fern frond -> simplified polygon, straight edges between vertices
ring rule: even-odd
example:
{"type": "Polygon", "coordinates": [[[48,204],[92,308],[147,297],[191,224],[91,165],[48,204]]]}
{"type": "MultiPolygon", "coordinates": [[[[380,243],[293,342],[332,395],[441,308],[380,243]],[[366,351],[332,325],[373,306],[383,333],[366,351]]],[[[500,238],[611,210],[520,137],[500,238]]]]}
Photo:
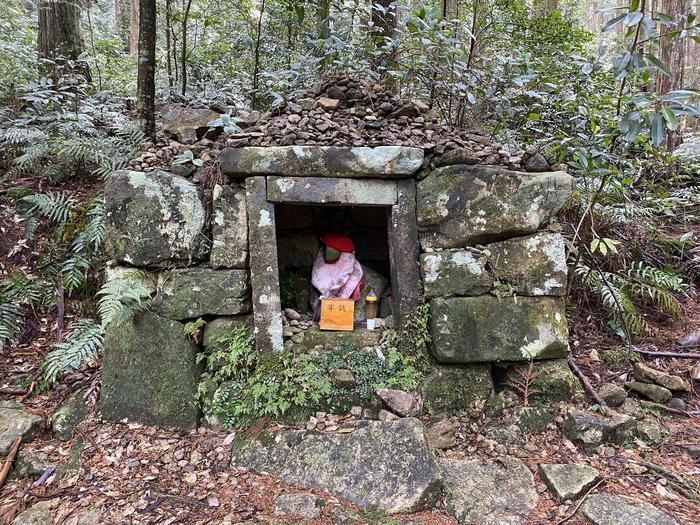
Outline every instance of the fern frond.
{"type": "Polygon", "coordinates": [[[65,288],[68,293],[70,293],[82,285],[85,281],[87,273],[91,266],[90,261],[81,255],[77,253],[72,257],[62,262],[61,271],[65,288]]]}
{"type": "Polygon", "coordinates": [[[132,315],[134,313],[145,309],[150,303],[150,292],[140,281],[127,279],[118,279],[105,283],[97,294],[99,298],[98,303],[98,311],[103,327],[132,315]]]}
{"type": "Polygon", "coordinates": [[[20,330],[23,323],[23,315],[21,306],[18,304],[0,296],[0,349],[2,349],[9,341],[13,339],[20,330]]]}
{"type": "Polygon", "coordinates": [[[57,225],[65,224],[73,215],[73,208],[77,205],[77,200],[73,197],[66,193],[57,193],[49,192],[45,194],[34,194],[23,197],[20,201],[31,206],[24,215],[26,217],[39,216],[47,218],[57,225]]]}
{"type": "Polygon", "coordinates": [[[53,350],[47,354],[43,367],[43,374],[46,381],[50,384],[55,383],[60,374],[77,370],[87,363],[96,359],[104,341],[104,330],[102,326],[89,319],[80,319],[72,325],[65,341],[53,345],[53,350]]]}

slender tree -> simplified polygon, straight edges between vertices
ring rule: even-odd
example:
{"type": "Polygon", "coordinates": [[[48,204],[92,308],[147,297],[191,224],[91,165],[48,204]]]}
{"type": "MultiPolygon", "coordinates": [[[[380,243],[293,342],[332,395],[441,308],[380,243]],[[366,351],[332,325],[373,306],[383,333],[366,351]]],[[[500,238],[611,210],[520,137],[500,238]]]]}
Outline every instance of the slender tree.
{"type": "Polygon", "coordinates": [[[129,53],[133,55],[138,53],[139,33],[139,0],[130,0],[130,25],[129,48],[129,53]]]}
{"type": "Polygon", "coordinates": [[[378,47],[388,49],[374,62],[377,69],[383,68],[385,70],[390,68],[396,62],[396,58],[394,48],[390,42],[395,35],[398,16],[398,5],[396,0],[373,0],[372,5],[372,30],[374,41],[378,47]]]}
{"type": "MultiPolygon", "coordinates": [[[[319,0],[316,16],[317,20],[318,36],[319,40],[325,41],[330,38],[330,0],[319,0]]],[[[324,55],[320,65],[322,70],[326,69],[328,65],[328,59],[325,55],[325,46],[321,49],[324,49],[323,54],[324,55]]]]}
{"type": "MultiPolygon", "coordinates": [[[[181,59],[181,93],[183,97],[186,93],[187,81],[187,26],[192,0],[187,0],[185,6],[184,13],[182,19],[182,36],[181,59]]],[[[264,8],[264,1],[263,3],[263,10],[264,8]]]]}
{"type": "Polygon", "coordinates": [[[148,137],[155,139],[155,80],[156,22],[156,0],[140,0],[139,17],[138,62],[137,95],[137,108],[140,127],[148,137]]]}

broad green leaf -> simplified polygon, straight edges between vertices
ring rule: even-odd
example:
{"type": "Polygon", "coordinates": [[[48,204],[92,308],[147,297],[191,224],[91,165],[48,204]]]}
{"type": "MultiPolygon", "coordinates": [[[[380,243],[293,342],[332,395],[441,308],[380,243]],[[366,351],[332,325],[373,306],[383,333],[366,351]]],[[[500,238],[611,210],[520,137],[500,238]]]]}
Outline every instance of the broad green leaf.
{"type": "Polygon", "coordinates": [[[670,71],[666,65],[660,60],[655,56],[650,54],[644,55],[648,61],[657,69],[670,78],[672,76],[670,71]]]}
{"type": "Polygon", "coordinates": [[[613,18],[605,23],[603,26],[601,31],[604,32],[608,31],[614,27],[618,24],[629,15],[623,14],[613,18]]]}
{"type": "Polygon", "coordinates": [[[637,11],[631,12],[625,16],[624,25],[628,27],[631,27],[636,25],[642,20],[644,16],[642,12],[637,11]]]}
{"type": "Polygon", "coordinates": [[[678,126],[678,119],[673,110],[668,107],[664,107],[661,112],[666,122],[666,127],[671,130],[675,130],[678,126]]]}
{"type": "Polygon", "coordinates": [[[651,135],[652,143],[657,147],[661,145],[663,141],[664,137],[664,120],[661,114],[657,113],[653,118],[651,126],[651,135]]]}

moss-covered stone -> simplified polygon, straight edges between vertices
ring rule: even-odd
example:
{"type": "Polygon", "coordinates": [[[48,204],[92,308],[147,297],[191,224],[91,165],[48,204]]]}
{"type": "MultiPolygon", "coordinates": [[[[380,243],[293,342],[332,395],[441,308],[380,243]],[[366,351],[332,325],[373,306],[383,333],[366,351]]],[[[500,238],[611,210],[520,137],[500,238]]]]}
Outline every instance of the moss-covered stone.
{"type": "MultiPolygon", "coordinates": [[[[566,360],[562,359],[555,359],[551,360],[539,361],[533,364],[533,374],[532,389],[530,400],[546,403],[557,403],[563,401],[571,401],[584,396],[583,389],[579,381],[570,369],[566,360]]],[[[528,370],[528,364],[513,364],[507,368],[504,380],[506,383],[523,382],[523,376],[528,370]]]]}
{"type": "Polygon", "coordinates": [[[158,292],[155,302],[155,309],[158,314],[167,318],[177,320],[191,319],[207,315],[229,316],[248,313],[251,309],[249,280],[247,270],[213,270],[205,268],[188,268],[163,272],[159,275],[158,292]]]}
{"type": "Polygon", "coordinates": [[[150,312],[145,312],[135,318],[110,327],[105,338],[100,409],[102,416],[111,420],[127,419],[145,424],[169,427],[191,428],[196,426],[199,414],[195,401],[195,395],[200,376],[200,367],[196,364],[197,347],[184,332],[184,326],[180,323],[160,317],[150,312]]]}
{"type": "Polygon", "coordinates": [[[436,366],[432,372],[424,379],[422,391],[425,409],[434,414],[457,414],[485,401],[492,395],[493,385],[489,365],[473,365],[471,366],[436,366]]]}
{"type": "Polygon", "coordinates": [[[379,345],[381,335],[381,331],[377,330],[371,331],[364,328],[358,328],[351,332],[335,331],[324,331],[313,328],[305,331],[303,342],[303,347],[307,349],[312,349],[317,346],[321,346],[327,349],[332,349],[347,345],[351,345],[357,348],[371,347],[379,345]]]}
{"type": "Polygon", "coordinates": [[[568,350],[568,332],[563,299],[544,297],[509,297],[501,299],[491,296],[438,299],[430,300],[430,329],[432,337],[432,352],[438,361],[444,363],[460,363],[502,361],[519,361],[565,357],[568,350]]]}
{"type": "Polygon", "coordinates": [[[51,419],[51,426],[54,433],[59,440],[64,441],[70,440],[74,436],[77,426],[86,418],[88,411],[88,407],[83,398],[86,390],[78,390],[72,394],[54,414],[51,419]]]}
{"type": "Polygon", "coordinates": [[[241,326],[245,326],[249,334],[252,334],[254,328],[252,315],[246,315],[244,316],[222,317],[214,319],[206,324],[203,334],[203,339],[202,344],[205,350],[212,350],[219,342],[223,340],[241,326]]]}
{"type": "Polygon", "coordinates": [[[497,279],[512,286],[515,293],[519,295],[536,296],[559,296],[564,295],[567,283],[567,268],[563,237],[557,233],[541,232],[533,235],[511,239],[490,244],[486,247],[491,254],[489,260],[492,269],[497,279]]]}
{"type": "Polygon", "coordinates": [[[106,215],[105,250],[111,257],[134,266],[143,266],[186,262],[203,258],[208,250],[204,233],[206,214],[197,186],[183,178],[160,170],[149,174],[133,171],[121,170],[113,173],[107,180],[105,186],[105,209],[106,215]]]}
{"type": "Polygon", "coordinates": [[[278,146],[267,147],[224,148],[219,158],[221,169],[224,174],[234,176],[267,175],[372,178],[394,178],[409,177],[422,166],[424,154],[422,149],[418,148],[396,146],[362,147],[351,148],[330,146],[278,146]]]}
{"type": "Polygon", "coordinates": [[[564,172],[530,173],[510,171],[500,167],[455,165],[438,168],[417,184],[417,213],[421,244],[423,248],[460,248],[471,244],[492,242],[512,237],[534,233],[549,221],[566,202],[574,188],[574,179],[564,172]]]}
{"type": "Polygon", "coordinates": [[[488,261],[487,257],[476,255],[469,251],[459,250],[452,250],[439,252],[425,253],[420,256],[421,270],[425,295],[428,298],[452,296],[469,296],[480,295],[489,291],[493,283],[493,279],[486,267],[488,261]]]}
{"type": "Polygon", "coordinates": [[[244,189],[230,186],[224,186],[216,185],[213,192],[212,241],[212,247],[210,257],[210,263],[213,267],[230,268],[246,268],[248,263],[248,235],[247,212],[244,189]]]}

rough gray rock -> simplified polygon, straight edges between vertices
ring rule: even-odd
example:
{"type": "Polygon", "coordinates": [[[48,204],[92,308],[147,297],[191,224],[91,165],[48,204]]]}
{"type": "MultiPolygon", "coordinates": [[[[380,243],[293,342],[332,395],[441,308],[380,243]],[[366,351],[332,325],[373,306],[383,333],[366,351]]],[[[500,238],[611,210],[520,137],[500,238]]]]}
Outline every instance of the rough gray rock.
{"type": "Polygon", "coordinates": [[[415,394],[400,390],[390,389],[377,389],[375,392],[376,396],[394,413],[402,417],[414,417],[419,415],[422,409],[422,401],[421,397],[415,394]]]}
{"type": "Polygon", "coordinates": [[[40,416],[24,411],[21,403],[10,401],[0,401],[0,457],[6,457],[16,438],[21,437],[23,441],[28,441],[41,424],[43,420],[40,416]]]}
{"type": "Polygon", "coordinates": [[[690,392],[690,387],[681,377],[669,374],[659,370],[654,369],[638,362],[634,364],[634,377],[639,381],[649,383],[653,383],[669,390],[675,391],[690,392]]]}
{"type": "Polygon", "coordinates": [[[275,501],[275,514],[291,515],[310,520],[318,518],[322,514],[325,503],[323,499],[310,493],[292,493],[288,494],[283,494],[277,497],[275,501]]]}
{"type": "Polygon", "coordinates": [[[159,275],[158,292],[155,301],[155,310],[160,316],[175,320],[193,319],[206,315],[230,316],[249,313],[251,309],[248,273],[246,270],[214,270],[206,268],[187,268],[163,272],[159,275]]]}
{"type": "Polygon", "coordinates": [[[600,493],[589,496],[581,507],[582,514],[594,525],[678,525],[678,522],[652,505],[647,503],[636,505],[631,505],[618,496],[607,493],[600,493]]]}
{"type": "MultiPolygon", "coordinates": [[[[557,403],[563,401],[571,401],[576,398],[584,398],[584,392],[579,380],[573,373],[565,359],[548,359],[541,361],[535,362],[533,366],[533,387],[530,397],[530,401],[538,401],[544,403],[557,403]]],[[[517,383],[522,381],[523,374],[527,373],[529,364],[511,364],[507,367],[504,382],[517,383]]]]}
{"type": "Polygon", "coordinates": [[[432,353],[440,363],[459,363],[505,361],[525,361],[531,359],[544,359],[565,357],[568,351],[568,330],[562,298],[538,297],[507,297],[501,298],[488,295],[479,297],[436,299],[430,301],[430,326],[432,337],[432,353]]]}
{"type": "Polygon", "coordinates": [[[598,446],[604,443],[622,444],[630,439],[634,431],[635,421],[632,417],[609,410],[606,417],[601,416],[588,412],[576,409],[570,409],[562,424],[562,430],[568,438],[588,451],[592,451],[598,446]]]}
{"type": "Polygon", "coordinates": [[[308,431],[282,431],[272,434],[263,434],[257,439],[247,441],[239,440],[234,446],[232,465],[268,472],[289,483],[321,490],[346,499],[364,508],[391,513],[407,513],[431,507],[439,495],[440,477],[437,465],[427,445],[422,424],[414,418],[404,418],[393,422],[367,422],[349,434],[320,434],[308,431]]]}
{"type": "Polygon", "coordinates": [[[192,428],[196,426],[199,414],[195,399],[201,371],[196,362],[198,348],[184,332],[183,324],[157,316],[149,311],[137,315],[134,320],[127,320],[109,327],[105,338],[100,409],[102,416],[111,420],[120,420],[126,418],[132,421],[167,427],[192,428]]]}
{"type": "Polygon", "coordinates": [[[643,420],[636,423],[636,430],[637,436],[645,442],[652,445],[657,445],[663,442],[665,433],[662,427],[655,420],[643,420]]]}
{"type": "Polygon", "coordinates": [[[587,465],[571,463],[572,464],[543,464],[539,465],[539,470],[544,482],[552,493],[557,497],[560,502],[577,499],[581,495],[593,486],[598,480],[600,476],[599,472],[595,469],[587,465]]]}
{"type": "Polygon", "coordinates": [[[246,268],[248,263],[248,235],[247,212],[244,189],[217,185],[213,189],[212,244],[209,263],[214,267],[227,268],[246,268]]]}
{"type": "Polygon", "coordinates": [[[106,217],[105,250],[111,257],[135,266],[147,266],[174,262],[183,263],[202,258],[206,255],[206,239],[203,234],[206,214],[197,186],[183,178],[163,171],[148,173],[122,170],[115,172],[107,178],[105,186],[105,209],[106,217]]]}
{"type": "Polygon", "coordinates": [[[542,172],[550,170],[549,164],[545,156],[538,152],[534,152],[532,155],[527,156],[523,158],[523,166],[526,171],[531,172],[542,172]]]}
{"type": "Polygon", "coordinates": [[[246,328],[249,335],[253,333],[254,328],[252,315],[244,315],[246,316],[220,317],[208,322],[205,327],[203,333],[202,344],[205,349],[209,351],[214,350],[214,348],[234,332],[238,327],[243,326],[246,328]]]}
{"type": "Polygon", "coordinates": [[[630,381],[625,382],[625,386],[631,390],[657,403],[667,403],[673,396],[671,391],[661,386],[654,384],[637,381],[630,381]]]}
{"type": "Polygon", "coordinates": [[[567,269],[565,249],[563,237],[558,233],[540,232],[533,235],[511,239],[487,245],[486,249],[491,252],[490,262],[497,278],[500,282],[509,284],[517,295],[536,296],[564,296],[567,284],[567,269]]]}
{"type": "Polygon", "coordinates": [[[456,517],[460,524],[469,525],[519,525],[525,523],[538,501],[532,474],[521,460],[508,456],[495,460],[479,460],[473,461],[457,459],[439,459],[443,476],[445,503],[447,510],[456,517]]]}
{"type": "Polygon", "coordinates": [[[605,402],[611,407],[618,407],[622,405],[627,397],[627,394],[624,388],[618,386],[612,383],[606,383],[600,387],[599,392],[598,392],[605,402]]]}
{"type": "Polygon", "coordinates": [[[11,525],[50,525],[53,523],[51,514],[52,500],[48,500],[38,502],[17,515],[11,523],[11,525]]]}
{"type": "Polygon", "coordinates": [[[492,242],[533,233],[549,222],[567,201],[574,187],[574,178],[563,172],[552,172],[537,174],[509,171],[498,167],[457,165],[438,168],[417,184],[417,213],[421,244],[423,248],[460,248],[471,244],[492,242]]]}
{"type": "Polygon", "coordinates": [[[431,372],[425,379],[422,386],[422,394],[427,411],[434,414],[444,414],[451,415],[461,413],[482,403],[490,397],[493,390],[493,383],[489,365],[469,365],[465,366],[434,366],[431,372]]]}
{"type": "Polygon", "coordinates": [[[70,440],[74,436],[77,426],[86,418],[88,411],[88,407],[83,397],[86,391],[83,389],[73,393],[53,415],[51,419],[51,426],[54,433],[59,440],[64,441],[70,440]]]}
{"type": "Polygon", "coordinates": [[[431,449],[436,450],[441,450],[453,447],[456,445],[456,435],[453,423],[448,419],[444,419],[428,426],[425,432],[428,443],[431,449]]]}
{"type": "Polygon", "coordinates": [[[368,178],[399,178],[411,176],[422,166],[424,153],[422,149],[397,146],[390,146],[346,148],[330,146],[277,146],[266,147],[223,148],[219,158],[222,172],[226,175],[233,176],[267,175],[368,178]]]}
{"type": "Polygon", "coordinates": [[[186,144],[191,144],[197,141],[204,133],[209,128],[208,123],[219,118],[221,114],[209,109],[202,109],[179,106],[172,106],[159,120],[166,135],[179,141],[186,144]]]}
{"type": "Polygon", "coordinates": [[[450,250],[439,252],[425,253],[420,256],[421,277],[423,281],[425,294],[427,298],[455,296],[474,296],[483,294],[489,291],[493,284],[493,278],[486,268],[488,260],[486,256],[479,256],[469,251],[459,250],[450,250]]]}

